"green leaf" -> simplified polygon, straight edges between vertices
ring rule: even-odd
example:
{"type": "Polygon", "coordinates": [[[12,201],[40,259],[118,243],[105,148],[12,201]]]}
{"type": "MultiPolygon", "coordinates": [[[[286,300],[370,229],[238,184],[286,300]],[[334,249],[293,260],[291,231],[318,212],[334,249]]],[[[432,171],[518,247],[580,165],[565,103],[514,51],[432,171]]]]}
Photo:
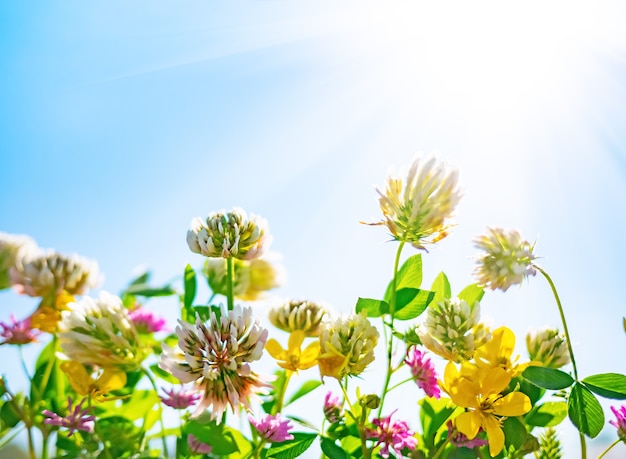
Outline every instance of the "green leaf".
{"type": "Polygon", "coordinates": [[[188,309],[192,305],[196,295],[197,282],[195,270],[188,263],[185,268],[184,275],[184,301],[183,299],[184,308],[188,309]]]}
{"type": "Polygon", "coordinates": [[[428,449],[432,449],[435,445],[436,433],[444,424],[456,409],[451,406],[450,399],[446,398],[437,399],[429,397],[425,397],[418,402],[420,406],[419,416],[423,431],[423,437],[428,449]]]}
{"type": "Polygon", "coordinates": [[[160,403],[160,397],[152,390],[134,390],[130,398],[126,400],[118,407],[117,414],[132,421],[143,418],[158,404],[160,403]]]}
{"type": "Polygon", "coordinates": [[[359,297],[356,304],[355,309],[356,313],[359,313],[364,310],[366,311],[368,317],[379,317],[389,312],[389,304],[385,301],[359,297]]]}
{"type": "MultiPolygon", "coordinates": [[[[421,254],[417,254],[410,257],[406,260],[398,271],[396,277],[396,290],[399,290],[403,288],[413,288],[418,289],[421,287],[422,277],[422,263],[421,254]]],[[[387,288],[384,299],[388,304],[391,299],[394,284],[392,279],[387,288]]]]}
{"type": "Polygon", "coordinates": [[[480,287],[476,284],[471,284],[466,287],[457,295],[459,299],[464,300],[471,307],[477,302],[478,302],[483,298],[484,294],[484,289],[480,287]]]}
{"type": "Polygon", "coordinates": [[[5,402],[0,409],[0,419],[10,427],[14,427],[21,421],[18,410],[14,407],[12,403],[5,402]]]}
{"type": "Polygon", "coordinates": [[[568,388],[574,383],[574,379],[568,374],[560,370],[551,368],[536,366],[528,366],[521,375],[534,384],[545,389],[558,390],[568,388]]]}
{"type": "Polygon", "coordinates": [[[150,271],[145,271],[145,272],[141,274],[134,279],[129,283],[129,287],[132,286],[136,285],[147,284],[149,280],[151,274],[150,271]]]}
{"type": "Polygon", "coordinates": [[[177,292],[169,286],[159,287],[151,287],[146,284],[138,284],[136,285],[132,285],[127,289],[126,293],[132,295],[148,297],[169,296],[173,295],[177,292]]]}
{"type": "Polygon", "coordinates": [[[189,420],[184,426],[182,431],[186,434],[192,434],[200,441],[211,445],[213,449],[213,453],[217,455],[227,455],[239,451],[238,442],[233,434],[234,430],[222,424],[218,424],[213,420],[206,424],[201,423],[196,420],[189,420]]]}
{"type": "Polygon", "coordinates": [[[600,432],[604,425],[604,414],[601,405],[592,392],[580,383],[576,383],[572,388],[568,402],[568,413],[570,419],[580,432],[592,438],[596,437],[600,432]]]}
{"type": "Polygon", "coordinates": [[[394,318],[400,320],[409,320],[417,317],[424,312],[434,297],[434,293],[430,291],[413,288],[403,288],[398,290],[396,298],[396,306],[394,314],[394,318]]]}
{"type": "Polygon", "coordinates": [[[309,393],[321,385],[321,381],[317,380],[309,380],[304,383],[290,398],[285,405],[287,405],[291,403],[309,393]]]}
{"type": "Polygon", "coordinates": [[[522,446],[528,437],[528,433],[523,423],[516,417],[510,417],[505,419],[502,425],[503,430],[505,434],[505,444],[508,446],[513,446],[517,451],[522,446]]]}
{"type": "Polygon", "coordinates": [[[150,369],[153,374],[166,381],[173,384],[180,384],[180,381],[174,376],[168,372],[162,369],[155,363],[150,366],[150,369]]]}
{"type": "Polygon", "coordinates": [[[558,425],[564,420],[567,415],[567,411],[568,407],[566,402],[559,401],[557,402],[548,402],[534,406],[530,412],[524,416],[525,423],[531,426],[542,427],[550,427],[558,425]]]}
{"type": "Polygon", "coordinates": [[[271,447],[267,451],[266,458],[288,459],[292,459],[299,456],[311,446],[317,436],[315,433],[293,433],[294,439],[285,441],[280,443],[273,443],[271,447]]]}
{"type": "Polygon", "coordinates": [[[451,287],[448,279],[444,272],[440,272],[433,282],[431,289],[434,293],[433,301],[437,301],[448,298],[451,298],[451,287]]]}
{"type": "Polygon", "coordinates": [[[324,454],[330,459],[349,459],[350,456],[346,453],[343,448],[337,445],[332,439],[325,437],[320,437],[321,448],[324,454]]]}
{"type": "Polygon", "coordinates": [[[618,373],[604,373],[590,376],[583,379],[582,382],[587,388],[596,394],[606,398],[622,400],[626,398],[626,376],[618,373]]]}

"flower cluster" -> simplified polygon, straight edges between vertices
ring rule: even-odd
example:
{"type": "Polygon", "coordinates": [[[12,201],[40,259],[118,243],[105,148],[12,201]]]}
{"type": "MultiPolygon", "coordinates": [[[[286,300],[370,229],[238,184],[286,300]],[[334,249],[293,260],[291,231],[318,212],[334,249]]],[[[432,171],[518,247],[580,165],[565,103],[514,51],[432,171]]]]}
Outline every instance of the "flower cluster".
{"type": "MultiPolygon", "coordinates": [[[[187,265],[182,276],[163,286],[153,286],[148,272],[137,277],[118,296],[102,291],[95,297],[85,295],[99,277],[96,262],[41,249],[29,237],[0,233],[0,288],[11,286],[19,294],[40,298],[26,318],[0,322],[1,349],[14,347],[21,358],[23,347],[46,339],[32,369],[25,360],[22,366],[31,385],[28,391],[14,393],[4,374],[0,376],[0,436],[4,445],[13,435],[12,429],[25,428],[31,458],[66,457],[243,457],[250,459],[299,456],[318,444],[324,456],[351,459],[422,457],[561,457],[557,426],[568,416],[582,438],[598,436],[606,420],[596,396],[626,400],[626,376],[615,372],[579,377],[563,309],[553,282],[545,270],[535,265],[534,247],[516,231],[493,227],[473,241],[482,253],[476,257],[475,281],[454,295],[449,278],[441,271],[429,287],[422,286],[425,249],[448,235],[460,195],[456,171],[432,156],[416,158],[402,177],[388,176],[384,191],[378,190],[382,221],[398,243],[392,276],[381,298],[359,298],[354,308],[337,315],[329,306],[306,300],[271,301],[267,311],[262,303],[245,304],[265,297],[282,283],[283,272],[266,253],[271,240],[266,220],[237,208],[210,214],[205,220],[195,219],[186,237],[190,250],[208,257],[199,270],[187,265]],[[480,319],[485,289],[505,291],[538,271],[548,280],[563,327],[541,329],[526,335],[527,359],[517,354],[515,333],[505,325],[488,326],[480,319]],[[173,328],[147,304],[153,296],[173,296],[178,322],[173,328]],[[206,303],[197,297],[197,272],[204,273],[212,294],[206,303]],[[381,392],[372,391],[363,381],[372,377],[381,392]],[[259,371],[267,363],[275,369],[273,376],[259,371]],[[323,416],[321,423],[311,422],[307,415],[323,416]],[[423,251],[403,257],[410,247],[423,251]],[[402,405],[389,408],[394,395],[402,405]],[[42,439],[40,449],[33,439],[42,439]]],[[[626,443],[626,407],[612,406],[615,441],[609,448],[626,443]]],[[[586,455],[586,442],[581,440],[582,456],[586,455]]]]}

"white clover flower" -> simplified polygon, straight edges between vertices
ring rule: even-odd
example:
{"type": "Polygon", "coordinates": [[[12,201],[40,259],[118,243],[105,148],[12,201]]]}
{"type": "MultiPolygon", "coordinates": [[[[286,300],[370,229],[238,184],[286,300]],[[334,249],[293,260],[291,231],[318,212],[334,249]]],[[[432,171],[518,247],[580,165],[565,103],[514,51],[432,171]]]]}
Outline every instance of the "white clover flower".
{"type": "Polygon", "coordinates": [[[73,295],[85,293],[89,288],[93,288],[100,284],[101,279],[97,262],[75,255],[67,256],[50,250],[45,251],[28,251],[18,258],[16,264],[10,271],[12,283],[18,292],[34,297],[44,297],[51,294],[57,294],[63,291],[73,295]]]}
{"type": "Polygon", "coordinates": [[[235,413],[242,405],[250,410],[250,399],[265,390],[269,385],[262,377],[252,371],[250,363],[260,359],[268,336],[268,331],[260,325],[259,319],[254,320],[251,308],[237,305],[231,312],[222,307],[219,317],[213,310],[208,322],[203,324],[199,317],[194,325],[180,321],[176,329],[179,344],[174,348],[162,344],[163,350],[159,360],[159,366],[173,375],[183,383],[194,383],[203,396],[192,416],[198,416],[205,410],[211,408],[211,417],[220,422],[228,404],[235,413]]]}
{"type": "Polygon", "coordinates": [[[247,215],[243,209],[235,208],[229,212],[223,211],[211,213],[204,222],[201,218],[192,219],[192,228],[187,233],[187,243],[192,252],[201,254],[207,257],[228,258],[233,257],[244,260],[250,260],[256,258],[260,258],[270,245],[271,241],[266,220],[253,214],[247,215]]]}
{"type": "Polygon", "coordinates": [[[147,355],[147,351],[141,344],[137,331],[120,298],[107,292],[102,291],[98,299],[83,297],[80,301],[68,304],[69,310],[62,311],[58,337],[64,354],[70,359],[86,365],[130,371],[137,370],[147,355]]]}
{"type": "Polygon", "coordinates": [[[10,271],[16,264],[19,258],[24,256],[28,253],[36,253],[39,249],[35,241],[27,235],[8,234],[0,231],[0,289],[9,288],[12,284],[10,276],[10,271]]]}
{"type": "Polygon", "coordinates": [[[529,276],[537,274],[532,262],[536,258],[533,253],[534,245],[523,239],[518,231],[513,229],[494,228],[488,227],[487,234],[479,236],[474,239],[475,247],[482,251],[476,257],[477,265],[474,274],[479,284],[484,287],[488,287],[493,290],[498,289],[505,291],[512,285],[521,284],[523,280],[529,276]]]}
{"type": "Polygon", "coordinates": [[[461,197],[461,192],[457,186],[458,174],[457,170],[437,161],[433,155],[427,157],[419,156],[414,160],[404,178],[394,176],[392,171],[387,177],[385,190],[376,189],[380,196],[379,203],[384,217],[382,222],[376,224],[385,224],[396,240],[411,243],[416,249],[425,249],[425,244],[435,243],[447,236],[454,210],[461,197]]]}
{"type": "Polygon", "coordinates": [[[375,359],[374,351],[379,335],[377,330],[363,314],[349,314],[323,320],[320,326],[320,354],[317,358],[321,376],[330,376],[340,380],[347,376],[356,376],[363,372],[368,365],[375,359]]]}
{"type": "Polygon", "coordinates": [[[319,335],[319,330],[321,322],[328,312],[328,307],[306,300],[291,300],[277,306],[274,306],[270,309],[268,314],[270,322],[276,327],[283,331],[290,332],[297,330],[305,331],[305,335],[310,337],[319,335]]]}
{"type": "MultiPolygon", "coordinates": [[[[276,257],[271,253],[263,258],[258,258],[250,260],[233,259],[234,277],[233,293],[235,297],[245,301],[255,301],[263,298],[266,291],[279,287],[284,283],[285,275],[284,268],[275,261],[276,257]]],[[[213,292],[217,294],[227,295],[227,261],[222,258],[208,258],[205,263],[203,271],[213,292]]]]}
{"type": "Polygon", "coordinates": [[[476,348],[485,343],[490,337],[489,331],[480,322],[480,303],[476,302],[471,306],[465,301],[458,298],[446,298],[430,306],[427,310],[427,317],[425,322],[415,330],[423,345],[433,352],[449,360],[458,362],[471,359],[476,348]]]}
{"type": "Polygon", "coordinates": [[[547,328],[531,332],[526,335],[526,342],[529,355],[531,361],[540,362],[543,366],[557,369],[562,367],[570,362],[570,356],[565,335],[560,332],[557,329],[547,328]]]}

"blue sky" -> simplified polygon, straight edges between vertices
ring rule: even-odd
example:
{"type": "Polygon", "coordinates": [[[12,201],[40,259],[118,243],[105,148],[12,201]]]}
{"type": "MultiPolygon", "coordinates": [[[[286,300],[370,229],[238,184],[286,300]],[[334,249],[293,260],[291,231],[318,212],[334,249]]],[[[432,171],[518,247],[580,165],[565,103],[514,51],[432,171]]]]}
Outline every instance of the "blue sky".
{"type": "MultiPolygon", "coordinates": [[[[189,263],[198,268],[203,260],[188,250],[184,238],[192,218],[237,205],[267,218],[274,238],[273,250],[282,254],[289,281],[277,294],[327,302],[347,312],[359,297],[380,297],[389,278],[395,247],[384,230],[358,224],[380,219],[373,185],[382,185],[389,166],[408,164],[417,152],[439,151],[441,157],[459,166],[464,193],[453,234],[424,258],[426,284],[444,269],[457,291],[472,281],[472,237],[492,225],[518,228],[529,240],[537,240],[536,250],[561,292],[582,374],[611,371],[626,373],[621,317],[626,315],[623,294],[626,218],[626,137],[622,126],[626,113],[626,33],[623,27],[624,7],[617,2],[505,5],[495,2],[436,5],[408,2],[251,1],[225,2],[37,2],[0,4],[0,23],[0,231],[31,234],[40,245],[97,259],[106,277],[103,288],[118,293],[140,264],[149,267],[159,283],[175,277],[189,263]]],[[[537,277],[519,289],[485,296],[483,314],[523,335],[532,327],[560,324],[547,284],[537,277]]],[[[20,307],[33,308],[35,303],[5,291],[0,294],[0,319],[20,307]]],[[[173,319],[174,302],[154,305],[173,319]]],[[[610,430],[597,441],[611,441],[610,430]]]]}

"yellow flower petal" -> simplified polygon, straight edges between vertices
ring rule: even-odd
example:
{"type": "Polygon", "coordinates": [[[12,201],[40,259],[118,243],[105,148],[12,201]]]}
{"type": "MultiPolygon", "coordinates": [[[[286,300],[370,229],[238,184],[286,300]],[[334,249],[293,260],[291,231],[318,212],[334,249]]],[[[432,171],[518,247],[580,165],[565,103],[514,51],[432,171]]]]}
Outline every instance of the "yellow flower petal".
{"type": "Polygon", "coordinates": [[[80,395],[84,396],[89,394],[90,388],[93,381],[82,364],[75,361],[65,361],[60,364],[60,369],[65,373],[72,388],[80,395]]]}
{"type": "Polygon", "coordinates": [[[291,353],[296,350],[299,352],[302,343],[305,337],[305,334],[303,330],[295,330],[289,335],[288,346],[288,352],[291,353]]]}
{"type": "Polygon", "coordinates": [[[495,414],[508,417],[515,416],[520,416],[530,411],[532,407],[529,397],[521,392],[512,392],[498,400],[493,405],[495,414]]]}
{"type": "Polygon", "coordinates": [[[104,394],[124,387],[126,383],[127,378],[126,373],[113,370],[109,369],[105,369],[102,374],[95,382],[98,391],[104,394]]]}
{"type": "Polygon", "coordinates": [[[458,431],[466,436],[470,440],[476,437],[478,433],[482,423],[482,415],[477,411],[468,411],[461,414],[455,418],[455,425],[458,431]]]}
{"type": "Polygon", "coordinates": [[[489,447],[490,455],[493,457],[500,453],[504,447],[504,443],[505,437],[503,432],[499,421],[493,416],[487,416],[483,419],[483,423],[482,425],[487,434],[488,439],[489,443],[489,447]]]}
{"type": "Polygon", "coordinates": [[[267,341],[265,347],[266,351],[276,360],[287,360],[288,356],[287,357],[287,352],[276,340],[272,338],[267,341]]]}
{"type": "Polygon", "coordinates": [[[497,394],[502,392],[507,387],[511,380],[511,374],[502,368],[493,368],[483,372],[481,384],[483,395],[490,394],[497,394]]]}

